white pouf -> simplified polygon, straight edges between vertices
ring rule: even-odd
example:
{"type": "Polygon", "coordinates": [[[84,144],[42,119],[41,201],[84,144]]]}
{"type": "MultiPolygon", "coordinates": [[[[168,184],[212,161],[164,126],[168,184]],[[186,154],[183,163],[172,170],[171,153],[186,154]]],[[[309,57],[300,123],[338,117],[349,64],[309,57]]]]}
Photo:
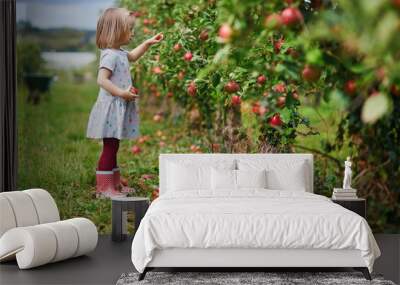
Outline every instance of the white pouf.
{"type": "Polygon", "coordinates": [[[20,269],[27,269],[45,264],[83,255],[95,249],[98,239],[98,235],[96,227],[91,221],[85,218],[75,218],[63,221],[59,221],[59,213],[53,198],[46,190],[40,189],[30,189],[30,190],[7,192],[0,193],[0,212],[1,216],[0,229],[0,261],[4,261],[16,258],[18,265],[20,269]]]}

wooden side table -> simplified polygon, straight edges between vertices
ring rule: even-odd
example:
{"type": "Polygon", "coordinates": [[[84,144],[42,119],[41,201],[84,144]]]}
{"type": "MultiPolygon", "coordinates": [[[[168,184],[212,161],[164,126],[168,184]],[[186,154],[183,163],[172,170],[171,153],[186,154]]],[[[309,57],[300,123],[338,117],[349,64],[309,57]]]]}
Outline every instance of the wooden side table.
{"type": "Polygon", "coordinates": [[[142,197],[122,197],[118,198],[112,198],[112,241],[124,241],[127,237],[127,217],[128,211],[133,211],[135,218],[135,233],[139,226],[139,225],[147,210],[150,202],[148,198],[142,197]]]}
{"type": "Polygon", "coordinates": [[[355,198],[353,199],[341,199],[343,200],[337,199],[332,199],[333,202],[338,204],[344,207],[345,208],[350,210],[358,214],[364,218],[366,219],[366,199],[362,198],[355,198]]]}

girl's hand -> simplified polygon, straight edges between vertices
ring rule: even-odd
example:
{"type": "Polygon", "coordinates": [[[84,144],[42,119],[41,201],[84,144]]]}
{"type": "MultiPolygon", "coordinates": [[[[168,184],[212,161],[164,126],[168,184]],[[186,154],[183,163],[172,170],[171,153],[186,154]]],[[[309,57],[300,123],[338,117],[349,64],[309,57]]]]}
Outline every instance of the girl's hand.
{"type": "Polygon", "coordinates": [[[122,91],[119,96],[120,97],[125,100],[129,102],[130,101],[132,101],[139,97],[136,92],[136,91],[132,89],[135,88],[131,86],[127,89],[122,91]]]}
{"type": "Polygon", "coordinates": [[[147,45],[151,45],[159,43],[164,37],[162,33],[158,33],[158,34],[151,38],[146,40],[147,41],[145,41],[147,45]]]}

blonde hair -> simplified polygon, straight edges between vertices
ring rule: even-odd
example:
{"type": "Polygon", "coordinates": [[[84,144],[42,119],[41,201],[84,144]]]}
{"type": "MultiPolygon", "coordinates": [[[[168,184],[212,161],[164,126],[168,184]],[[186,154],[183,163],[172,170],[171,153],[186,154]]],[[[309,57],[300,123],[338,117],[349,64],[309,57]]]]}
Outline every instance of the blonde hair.
{"type": "Polygon", "coordinates": [[[108,48],[112,48],[122,43],[124,39],[130,31],[131,28],[128,21],[130,16],[134,18],[133,14],[124,8],[107,8],[104,12],[100,17],[97,23],[96,38],[96,43],[97,47],[101,49],[108,48]],[[129,17],[125,13],[129,12],[129,17]]]}

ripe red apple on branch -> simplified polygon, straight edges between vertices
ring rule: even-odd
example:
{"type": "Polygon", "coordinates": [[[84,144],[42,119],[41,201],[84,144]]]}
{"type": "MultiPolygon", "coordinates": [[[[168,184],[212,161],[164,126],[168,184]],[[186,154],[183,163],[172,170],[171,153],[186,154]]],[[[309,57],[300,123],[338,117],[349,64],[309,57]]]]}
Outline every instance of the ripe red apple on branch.
{"type": "Polygon", "coordinates": [[[266,28],[271,29],[279,29],[282,25],[283,23],[281,15],[277,14],[278,13],[274,13],[269,15],[265,18],[265,20],[264,24],[266,28]]]}
{"type": "Polygon", "coordinates": [[[297,92],[295,91],[292,93],[291,94],[292,98],[296,99],[294,100],[299,100],[299,96],[297,92]]]}
{"type": "Polygon", "coordinates": [[[231,37],[233,32],[231,26],[229,24],[225,23],[226,24],[222,24],[220,28],[219,27],[218,35],[220,39],[225,42],[229,41],[231,37]]]}
{"type": "Polygon", "coordinates": [[[302,78],[306,81],[310,82],[314,82],[318,80],[321,74],[319,69],[310,65],[307,65],[303,68],[302,73],[302,78]]]}
{"type": "Polygon", "coordinates": [[[351,95],[355,93],[357,89],[357,84],[355,80],[352,79],[347,81],[346,82],[344,86],[344,88],[345,92],[351,95]]]}
{"type": "Polygon", "coordinates": [[[188,86],[187,89],[188,94],[191,96],[195,96],[197,92],[197,88],[195,82],[193,81],[191,81],[188,86]]]}
{"type": "Polygon", "coordinates": [[[162,73],[162,69],[158,66],[155,66],[153,69],[153,73],[156,74],[161,74],[162,73]]]}
{"type": "Polygon", "coordinates": [[[295,7],[287,7],[289,8],[285,8],[281,13],[281,16],[283,24],[287,26],[292,26],[300,23],[303,22],[303,16],[299,9],[295,7]]]}
{"type": "Polygon", "coordinates": [[[182,47],[182,45],[178,43],[176,43],[173,48],[175,52],[178,52],[182,47]]]}
{"type": "Polygon", "coordinates": [[[284,93],[286,91],[286,87],[284,83],[279,83],[275,85],[274,84],[273,89],[274,91],[280,93],[284,93]]]}
{"type": "Polygon", "coordinates": [[[254,104],[253,102],[252,111],[253,113],[258,114],[260,110],[260,104],[259,102],[255,102],[254,104]]]}
{"type": "Polygon", "coordinates": [[[392,84],[390,88],[390,92],[395,96],[400,97],[400,85],[396,86],[398,85],[392,84]]]}
{"type": "Polygon", "coordinates": [[[235,81],[232,80],[230,81],[229,82],[225,84],[224,89],[226,92],[230,93],[234,93],[240,90],[240,85],[235,81]]]}
{"type": "Polygon", "coordinates": [[[184,60],[187,61],[191,61],[193,57],[192,53],[190,52],[186,52],[184,56],[184,60]]]}
{"type": "Polygon", "coordinates": [[[278,39],[275,43],[274,41],[274,49],[275,53],[279,54],[277,53],[279,53],[281,48],[285,41],[284,42],[284,38],[282,38],[278,39]]]}
{"type": "Polygon", "coordinates": [[[179,71],[177,76],[179,80],[183,80],[185,75],[185,72],[183,71],[179,71]]]}
{"type": "Polygon", "coordinates": [[[240,96],[236,95],[233,95],[231,98],[231,104],[235,106],[239,105],[241,104],[241,100],[240,96]]]}
{"type": "Polygon", "coordinates": [[[203,30],[199,35],[199,39],[203,41],[206,41],[209,37],[208,32],[207,30],[203,30]]]}
{"type": "Polygon", "coordinates": [[[286,97],[284,96],[279,96],[277,100],[277,104],[276,102],[277,107],[282,108],[285,106],[286,101],[286,97]]]}
{"type": "Polygon", "coordinates": [[[277,127],[282,125],[283,123],[283,122],[280,117],[280,114],[278,113],[274,114],[269,120],[269,125],[273,127],[277,127]]]}
{"type": "Polygon", "coordinates": [[[265,84],[266,80],[266,76],[262,74],[258,76],[257,78],[257,82],[260,86],[261,85],[265,84]]]}

